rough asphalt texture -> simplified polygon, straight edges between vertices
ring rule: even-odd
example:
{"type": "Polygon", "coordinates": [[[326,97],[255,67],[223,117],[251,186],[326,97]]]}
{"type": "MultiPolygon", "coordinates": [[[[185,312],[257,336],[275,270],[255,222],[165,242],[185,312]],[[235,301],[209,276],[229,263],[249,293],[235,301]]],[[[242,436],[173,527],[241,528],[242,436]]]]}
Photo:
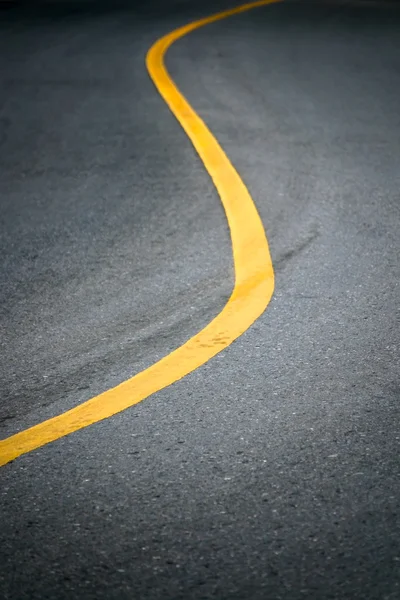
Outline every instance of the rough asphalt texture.
{"type": "MultiPolygon", "coordinates": [[[[264,8],[211,25],[176,43],[167,57],[171,74],[223,145],[251,191],[266,227],[276,273],[276,293],[267,311],[245,335],[215,359],[180,382],[123,413],[18,459],[0,470],[0,597],[6,599],[272,599],[396,600],[400,597],[399,482],[400,120],[400,4],[291,2],[264,8]]],[[[154,40],[172,28],[229,4],[161,1],[111,7],[103,3],[39,5],[0,12],[1,381],[0,430],[3,437],[60,412],[133,375],[173,349],[206,324],[223,306],[233,285],[231,250],[225,218],[215,191],[194,151],[150,82],[144,68],[144,54],[154,40]]]]}

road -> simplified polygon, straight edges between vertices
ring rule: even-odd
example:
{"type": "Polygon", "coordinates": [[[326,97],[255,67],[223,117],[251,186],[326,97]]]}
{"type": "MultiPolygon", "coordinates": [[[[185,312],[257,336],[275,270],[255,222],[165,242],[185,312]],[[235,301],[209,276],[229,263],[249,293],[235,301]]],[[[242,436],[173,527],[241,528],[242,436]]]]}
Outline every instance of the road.
{"type": "MultiPolygon", "coordinates": [[[[165,60],[173,80],[218,140],[248,188],[265,227],[275,273],[275,293],[265,312],[238,340],[188,376],[122,412],[23,455],[1,467],[0,597],[6,599],[241,599],[394,600],[400,597],[399,357],[400,91],[400,4],[395,2],[287,2],[265,6],[204,26],[174,43],[165,60]]],[[[205,327],[224,308],[234,285],[232,248],[225,214],[214,185],[189,140],[158,93],[145,68],[145,55],[154,41],[175,28],[232,5],[227,2],[154,1],[144,3],[64,2],[8,8],[0,13],[1,380],[0,437],[4,439],[73,408],[143,371],[205,327]]]]}

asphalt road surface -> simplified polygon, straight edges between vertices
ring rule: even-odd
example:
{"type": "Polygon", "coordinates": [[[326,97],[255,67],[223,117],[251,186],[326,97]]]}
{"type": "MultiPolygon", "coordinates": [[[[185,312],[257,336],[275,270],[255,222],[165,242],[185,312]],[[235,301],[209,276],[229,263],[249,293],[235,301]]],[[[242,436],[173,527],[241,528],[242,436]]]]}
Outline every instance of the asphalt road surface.
{"type": "MultiPolygon", "coordinates": [[[[167,64],[173,79],[218,139],[250,191],[265,226],[275,271],[275,294],[265,313],[242,337],[215,358],[180,381],[127,410],[16,459],[0,469],[0,599],[275,600],[396,600],[400,597],[399,320],[400,290],[400,2],[300,2],[275,3],[204,27],[179,40],[168,53],[167,64]]],[[[62,412],[133,376],[185,342],[220,312],[233,287],[232,251],[225,215],[214,186],[186,136],[158,94],[145,69],[144,56],[154,40],[178,26],[231,5],[225,2],[158,1],[137,3],[94,2],[23,5],[0,12],[0,129],[1,377],[0,437],[4,438],[62,412]]]]}

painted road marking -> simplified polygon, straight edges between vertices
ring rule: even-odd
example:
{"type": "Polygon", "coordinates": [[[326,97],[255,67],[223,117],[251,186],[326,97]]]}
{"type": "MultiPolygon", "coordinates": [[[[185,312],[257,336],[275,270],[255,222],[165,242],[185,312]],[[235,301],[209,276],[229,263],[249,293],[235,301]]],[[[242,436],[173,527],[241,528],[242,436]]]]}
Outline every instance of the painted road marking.
{"type": "Polygon", "coordinates": [[[260,217],[248,191],[237,172],[213,135],[179,90],[169,75],[164,63],[165,53],[174,42],[199,27],[254,8],[273,3],[278,0],[259,0],[195,21],[172,32],[157,41],[148,52],[146,59],[147,69],[157,89],[187,134],[197,151],[218,191],[225,210],[230,230],[235,272],[235,285],[231,296],[222,311],[202,330],[180,347],[150,367],[128,380],[64,413],[0,441],[0,467],[22,455],[90,425],[112,416],[138,403],[187,375],[205,363],[228,346],[251,326],[264,311],[272,297],[274,286],[274,274],[268,244],[260,217]]]}

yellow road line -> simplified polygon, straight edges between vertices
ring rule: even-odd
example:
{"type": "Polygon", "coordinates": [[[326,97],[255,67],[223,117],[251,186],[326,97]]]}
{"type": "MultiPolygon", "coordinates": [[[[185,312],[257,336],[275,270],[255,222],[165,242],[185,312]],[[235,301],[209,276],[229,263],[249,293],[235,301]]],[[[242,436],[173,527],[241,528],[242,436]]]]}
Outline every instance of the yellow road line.
{"type": "Polygon", "coordinates": [[[202,365],[233,342],[263,313],[271,298],[274,287],[274,274],[267,241],[262,223],[249,193],[237,172],[213,135],[179,90],[169,75],[164,63],[164,56],[171,44],[188,33],[202,26],[256,7],[272,3],[277,0],[258,0],[191,23],[172,32],[160,39],[151,47],[146,58],[147,69],[158,90],[191,140],[213,181],[218,191],[226,213],[231,235],[235,273],[235,283],[232,295],[223,309],[206,327],[180,347],[147,369],[119,385],[64,413],[0,441],[0,466],[24,454],[76,431],[114,415],[140,402],[151,395],[175,382],[202,365]]]}

